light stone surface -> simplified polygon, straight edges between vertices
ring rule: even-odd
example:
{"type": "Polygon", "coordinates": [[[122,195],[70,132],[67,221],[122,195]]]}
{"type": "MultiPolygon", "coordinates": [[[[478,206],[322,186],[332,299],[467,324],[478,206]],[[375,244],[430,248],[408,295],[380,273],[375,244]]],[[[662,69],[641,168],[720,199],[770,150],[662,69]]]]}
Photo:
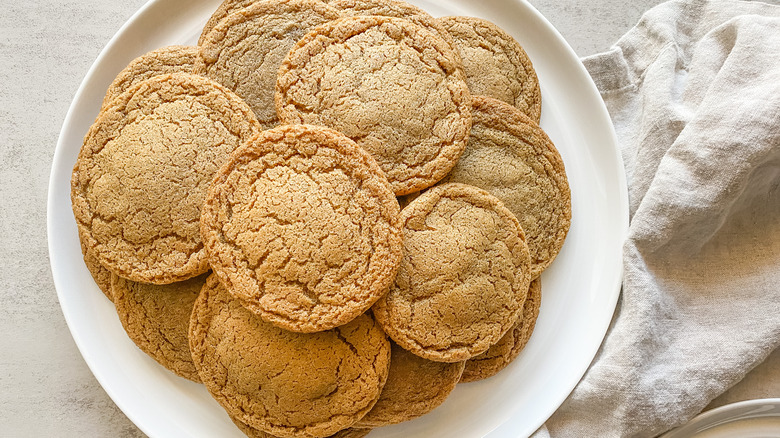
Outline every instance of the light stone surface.
{"type": "MultiPolygon", "coordinates": [[[[46,234],[46,195],[51,163],[59,132],[70,102],[88,69],[109,39],[132,14],[143,5],[144,0],[109,1],[63,0],[53,2],[0,0],[0,191],[0,260],[3,268],[0,273],[0,401],[0,435],[11,437],[141,437],[146,436],[128,420],[109,398],[89,371],[69,333],[61,311],[50,273],[46,234]]],[[[578,54],[584,56],[604,51],[636,22],[644,11],[662,1],[658,0],[641,0],[634,2],[610,0],[573,1],[535,0],[531,3],[556,26],[578,54]]],[[[780,395],[780,354],[775,353],[742,383],[717,400],[714,405],[752,398],[780,395]]]]}

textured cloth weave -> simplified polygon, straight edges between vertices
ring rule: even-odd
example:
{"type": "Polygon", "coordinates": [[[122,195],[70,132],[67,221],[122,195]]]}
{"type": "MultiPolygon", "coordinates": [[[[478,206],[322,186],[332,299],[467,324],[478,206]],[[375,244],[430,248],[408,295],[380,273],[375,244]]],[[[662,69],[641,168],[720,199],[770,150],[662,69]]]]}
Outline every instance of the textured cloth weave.
{"type": "Polygon", "coordinates": [[[535,435],[541,437],[652,437],[689,420],[761,362],[780,345],[780,4],[737,1],[693,1],[671,1],[653,8],[608,52],[583,59],[602,95],[615,126],[628,177],[631,218],[629,236],[624,246],[625,273],[621,299],[607,337],[588,371],[568,399],[535,435]]]}

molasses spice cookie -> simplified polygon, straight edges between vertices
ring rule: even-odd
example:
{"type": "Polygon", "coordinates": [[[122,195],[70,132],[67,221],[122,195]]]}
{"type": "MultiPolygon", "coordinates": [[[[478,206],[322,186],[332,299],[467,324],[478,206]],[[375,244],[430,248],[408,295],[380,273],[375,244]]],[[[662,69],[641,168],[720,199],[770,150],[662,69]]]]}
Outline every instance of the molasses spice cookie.
{"type": "Polygon", "coordinates": [[[464,71],[471,94],[489,96],[506,102],[516,107],[538,123],[541,115],[541,93],[537,76],[531,61],[522,47],[515,39],[493,23],[482,19],[472,17],[452,16],[438,19],[439,23],[450,33],[462,58],[464,71]]]}
{"type": "Polygon", "coordinates": [[[232,90],[248,102],[265,129],[278,125],[274,99],[274,94],[279,66],[291,47],[310,30],[316,26],[341,17],[341,12],[317,0],[262,0],[229,14],[204,35],[201,43],[202,55],[207,67],[208,76],[232,90]]]}
{"type": "Polygon", "coordinates": [[[413,22],[436,33],[444,39],[450,46],[454,46],[454,40],[447,30],[441,24],[438,20],[420,8],[404,1],[400,0],[329,0],[328,4],[338,9],[347,15],[372,16],[387,16],[405,19],[413,22]]]}
{"type": "Polygon", "coordinates": [[[502,337],[516,322],[522,311],[530,280],[530,259],[523,232],[514,216],[498,199],[483,190],[462,184],[446,184],[429,189],[405,207],[402,213],[404,249],[401,265],[391,290],[372,307],[375,317],[392,339],[402,347],[421,357],[436,361],[455,362],[471,358],[485,351],[502,337]]]}
{"type": "Polygon", "coordinates": [[[264,132],[236,151],[216,176],[203,209],[201,229],[211,265],[229,291],[249,309],[268,321],[288,330],[307,332],[326,330],[346,323],[365,311],[388,290],[400,263],[401,239],[399,206],[384,175],[372,157],[348,138],[328,128],[308,125],[285,125],[264,132]]]}
{"type": "Polygon", "coordinates": [[[394,343],[391,343],[392,352],[388,379],[376,404],[355,426],[360,427],[377,427],[404,422],[423,415],[438,407],[448,396],[455,387],[461,377],[464,367],[464,362],[456,362],[452,363],[436,362],[424,359],[405,350],[394,343]]]}
{"type": "Polygon", "coordinates": [[[102,112],[87,134],[72,175],[71,198],[80,236],[84,245],[93,250],[100,264],[121,277],[147,283],[164,284],[183,280],[206,272],[208,266],[199,231],[200,210],[214,173],[238,145],[259,131],[259,125],[250,108],[233,93],[204,77],[182,73],[155,76],[134,86],[113,100],[102,112]]]}
{"type": "Polygon", "coordinates": [[[513,106],[489,97],[474,96],[474,123],[466,150],[451,172],[441,183],[458,182],[479,187],[499,198],[518,219],[525,233],[532,260],[532,278],[537,278],[546,267],[550,265],[561,249],[571,224],[571,195],[563,161],[557,149],[543,130],[533,121],[513,106]]]}
{"type": "Polygon", "coordinates": [[[240,304],[212,275],[196,301],[191,319],[189,337],[194,362],[205,387],[234,420],[247,426],[278,437],[325,437],[350,427],[373,407],[387,378],[390,358],[390,345],[385,334],[369,315],[360,315],[348,324],[328,331],[306,334],[287,331],[266,322],[240,304]]]}
{"type": "Polygon", "coordinates": [[[224,0],[215,11],[204,26],[198,41],[199,46],[203,44],[207,35],[220,21],[229,15],[239,10],[248,7],[259,0],[224,0]]]}
{"type": "Polygon", "coordinates": [[[158,75],[177,72],[205,75],[205,66],[200,56],[198,47],[188,46],[168,46],[147,53],[136,58],[124,69],[118,74],[108,89],[102,105],[104,109],[114,98],[138,83],[142,81],[158,75]]]}
{"type": "Polygon", "coordinates": [[[452,168],[465,147],[471,123],[471,97],[461,69],[459,56],[440,36],[412,22],[403,19],[377,16],[353,16],[330,22],[316,28],[293,47],[280,67],[275,103],[281,121],[287,123],[307,123],[331,127],[345,134],[374,156],[398,196],[432,186],[452,168]]]}
{"type": "Polygon", "coordinates": [[[206,281],[206,274],[191,279],[166,285],[157,285],[135,282],[112,275],[112,286],[113,298],[120,321],[131,340],[142,350],[166,368],[183,377],[198,382],[199,378],[192,361],[188,340],[188,327],[194,303],[206,281]]]}
{"type": "Polygon", "coordinates": [[[512,329],[507,332],[498,342],[490,347],[486,352],[467,361],[460,382],[466,382],[480,380],[493,376],[503,369],[516,358],[526,345],[534,329],[541,302],[541,280],[537,277],[531,284],[521,317],[512,329]]]}

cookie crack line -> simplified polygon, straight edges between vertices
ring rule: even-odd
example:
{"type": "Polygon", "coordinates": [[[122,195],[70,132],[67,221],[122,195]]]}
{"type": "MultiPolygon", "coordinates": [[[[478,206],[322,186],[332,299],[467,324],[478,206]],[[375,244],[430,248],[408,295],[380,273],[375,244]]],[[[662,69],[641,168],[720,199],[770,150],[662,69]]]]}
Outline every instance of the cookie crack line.
{"type": "MultiPolygon", "coordinates": [[[[228,46],[222,48],[218,50],[216,55],[208,53],[204,53],[204,62],[208,68],[209,68],[219,63],[226,51],[230,51],[224,58],[232,58],[235,53],[241,53],[245,54],[255,48],[254,45],[251,44],[244,47],[228,46]],[[240,47],[247,49],[243,51],[239,51],[240,47]]],[[[288,37],[282,35],[278,35],[272,32],[252,33],[251,30],[248,30],[237,38],[240,41],[244,41],[249,37],[256,37],[260,38],[264,41],[272,40],[278,42],[287,41],[288,37]]],[[[209,41],[210,45],[216,45],[220,43],[222,39],[219,39],[213,42],[209,41]]],[[[270,54],[267,52],[263,52],[262,55],[263,56],[262,60],[270,54]]],[[[229,71],[234,74],[237,73],[237,70],[231,70],[229,71]]],[[[204,48],[203,51],[208,52],[208,48],[204,48]]],[[[223,33],[227,36],[227,31],[223,33]]],[[[258,62],[257,64],[262,64],[262,62],[258,62]]]]}
{"type": "MultiPolygon", "coordinates": [[[[317,305],[322,303],[315,291],[324,279],[320,277],[316,279],[314,284],[296,279],[285,279],[284,283],[289,285],[294,284],[300,285],[303,293],[317,305]]],[[[291,221],[280,219],[275,211],[271,210],[262,217],[271,219],[280,224],[287,225],[301,224],[307,222],[302,220],[291,221]]],[[[254,265],[247,260],[243,260],[249,270],[256,271],[264,265],[266,261],[273,253],[269,251],[263,254],[254,265]]],[[[274,260],[275,264],[280,265],[280,270],[285,270],[293,260],[294,254],[288,251],[285,257],[282,261],[274,260]]],[[[233,245],[231,246],[240,253],[244,248],[236,243],[235,240],[225,236],[224,232],[220,232],[220,239],[223,243],[233,245]]],[[[262,291],[266,282],[258,277],[259,290],[262,291]]],[[[323,243],[320,239],[315,247],[310,249],[316,251],[322,248],[323,243]]],[[[341,269],[341,264],[331,265],[329,271],[341,269]]],[[[358,297],[347,297],[347,301],[359,301],[358,297]]],[[[362,221],[359,221],[359,231],[358,235],[362,235],[362,221]]],[[[373,257],[375,251],[372,247],[368,258],[373,257]]],[[[373,239],[373,231],[367,237],[371,242],[373,239]]],[[[324,200],[329,204],[336,209],[330,200],[324,200]]],[[[275,239],[285,240],[281,235],[275,239]]],[[[226,204],[227,208],[233,204],[226,204]]],[[[259,223],[258,228],[264,226],[259,223]]],[[[252,209],[250,204],[248,211],[252,209]]],[[[281,317],[282,315],[278,313],[276,315],[281,317]]],[[[254,204],[255,200],[251,202],[254,204]]]]}
{"type": "Polygon", "coordinates": [[[284,125],[264,132],[240,148],[220,170],[210,190],[201,218],[201,230],[211,265],[221,278],[226,277],[229,291],[254,313],[280,327],[297,332],[313,332],[330,329],[348,322],[371,306],[385,290],[400,261],[400,212],[389,184],[373,158],[346,136],[328,128],[311,125],[284,125]],[[227,209],[234,212],[229,221],[224,218],[227,209]]]}
{"type": "Polygon", "coordinates": [[[334,333],[340,341],[346,345],[353,354],[357,356],[359,355],[358,351],[354,345],[341,333],[341,329],[338,327],[334,329],[333,328],[334,333]]]}
{"type": "MultiPolygon", "coordinates": [[[[470,124],[470,95],[457,63],[455,54],[438,35],[410,21],[396,18],[373,16],[354,16],[343,18],[317,28],[306,36],[291,50],[279,71],[275,99],[277,109],[282,122],[306,122],[329,125],[339,128],[376,156],[397,194],[411,192],[431,185],[445,175],[465,147],[465,140],[470,124]],[[409,81],[392,80],[393,73],[401,68],[403,75],[412,74],[407,70],[419,69],[429,82],[418,97],[408,102],[416,111],[403,110],[403,100],[393,107],[408,119],[414,119],[413,126],[381,122],[379,115],[347,117],[338,114],[355,110],[353,104],[341,105],[346,99],[329,90],[341,90],[343,84],[337,88],[323,85],[323,81],[330,73],[349,68],[352,62],[368,56],[378,65],[366,70],[357,68],[348,78],[356,83],[347,88],[354,89],[356,84],[363,84],[363,88],[350,94],[350,101],[365,101],[364,93],[377,94],[374,76],[390,77],[383,84],[397,84],[401,89],[413,87],[409,81]],[[372,43],[391,46],[393,51],[384,53],[364,52],[363,46],[372,43]],[[384,152],[383,144],[407,150],[403,155],[384,152]],[[433,104],[431,87],[437,90],[445,104],[433,104]],[[341,124],[355,118],[355,129],[345,129],[341,124]],[[418,138],[415,130],[429,124],[424,137],[418,138]],[[420,114],[424,112],[437,112],[436,116],[420,114]],[[349,58],[340,52],[351,52],[349,58]]],[[[388,114],[386,109],[377,111],[388,114]]]]}
{"type": "Polygon", "coordinates": [[[250,109],[229,90],[202,76],[182,72],[154,76],[138,83],[115,98],[96,120],[86,137],[74,170],[71,189],[76,219],[91,245],[97,248],[98,258],[116,272],[132,280],[161,284],[190,278],[205,271],[206,262],[197,228],[201,193],[210,179],[214,160],[224,159],[241,138],[259,131],[259,126],[250,109]],[[165,204],[166,197],[181,207],[177,208],[165,204]]]}

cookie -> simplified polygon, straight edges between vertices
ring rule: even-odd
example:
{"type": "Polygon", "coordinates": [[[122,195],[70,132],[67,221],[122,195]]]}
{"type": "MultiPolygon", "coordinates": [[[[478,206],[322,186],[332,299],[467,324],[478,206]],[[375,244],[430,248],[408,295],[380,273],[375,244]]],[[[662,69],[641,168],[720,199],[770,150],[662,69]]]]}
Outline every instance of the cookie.
{"type": "Polygon", "coordinates": [[[347,15],[356,16],[385,16],[405,19],[413,22],[431,31],[436,33],[452,47],[454,48],[454,40],[447,30],[432,16],[422,9],[404,1],[398,0],[329,0],[328,4],[338,9],[347,15]]]}
{"type": "Polygon", "coordinates": [[[399,266],[402,249],[399,206],[385,177],[372,157],[344,135],[325,127],[306,125],[285,125],[266,131],[237,150],[215,177],[203,208],[201,230],[212,268],[231,293],[249,309],[268,321],[284,329],[301,332],[316,332],[345,324],[364,312],[387,291],[399,266]]]}
{"type": "Polygon", "coordinates": [[[119,73],[109,87],[103,101],[102,108],[107,107],[112,100],[136,84],[143,81],[162,74],[182,72],[201,75],[205,74],[205,65],[202,60],[198,48],[191,46],[168,46],[144,54],[135,59],[119,73]]]}
{"type": "Polygon", "coordinates": [[[214,173],[240,143],[259,132],[260,127],[250,108],[233,93],[204,77],[182,73],[155,76],[132,87],[112,101],[102,112],[87,134],[72,175],[71,198],[80,236],[85,246],[94,251],[100,264],[121,277],[145,283],[165,284],[184,280],[206,272],[208,266],[199,231],[200,209],[214,173]]]}
{"type": "Polygon", "coordinates": [[[362,314],[346,325],[327,331],[310,334],[304,334],[287,331],[265,322],[234,299],[218,281],[215,275],[211,275],[196,302],[191,319],[189,337],[193,359],[201,379],[210,393],[234,419],[251,427],[278,437],[321,437],[330,435],[351,426],[374,406],[387,377],[390,357],[390,346],[385,334],[370,316],[362,314]]]}
{"type": "Polygon", "coordinates": [[[318,25],[340,17],[339,11],[317,0],[265,0],[256,2],[227,16],[211,29],[201,42],[202,55],[205,62],[208,76],[232,90],[248,103],[265,129],[276,126],[278,121],[274,104],[274,95],[279,65],[292,46],[311,29],[318,25]]]}
{"type": "Polygon", "coordinates": [[[503,102],[486,97],[474,96],[474,123],[466,150],[457,164],[442,182],[458,182],[476,186],[486,190],[500,199],[518,219],[525,233],[532,260],[532,278],[538,277],[545,268],[550,265],[561,249],[571,224],[571,194],[562,158],[552,142],[543,130],[534,122],[517,109],[503,102]]]}
{"type": "Polygon", "coordinates": [[[539,278],[531,282],[528,294],[522,315],[513,328],[506,333],[501,339],[484,353],[465,362],[465,368],[460,380],[462,382],[476,381],[493,376],[503,369],[517,357],[529,340],[534,328],[538,315],[541,302],[541,282],[539,278]]]}
{"type": "Polygon", "coordinates": [[[109,300],[113,300],[111,289],[111,272],[101,265],[94,251],[82,242],[81,243],[81,247],[84,261],[93,279],[101,291],[109,300]]]}
{"type": "Polygon", "coordinates": [[[206,281],[206,274],[191,279],[166,285],[157,285],[135,282],[112,275],[112,288],[113,298],[119,318],[130,339],[143,351],[166,368],[180,376],[196,382],[200,381],[193,363],[189,347],[188,334],[189,323],[194,303],[206,281]]]}
{"type": "Polygon", "coordinates": [[[283,123],[307,123],[332,127],[348,136],[373,155],[388,178],[396,195],[403,195],[431,186],[450,171],[465,147],[471,123],[471,97],[460,67],[459,57],[441,37],[407,20],[377,16],[352,16],[318,26],[293,47],[280,67],[276,96],[276,108],[283,123]]]}
{"type": "Polygon", "coordinates": [[[475,187],[455,183],[437,186],[425,192],[402,210],[404,250],[400,268],[390,292],[373,306],[373,313],[388,335],[402,347],[421,357],[435,361],[454,362],[469,359],[482,353],[499,340],[516,322],[522,311],[530,280],[530,259],[523,232],[514,216],[495,196],[475,187]]]}
{"type": "Polygon", "coordinates": [[[358,428],[348,428],[338,432],[328,438],[364,438],[370,433],[372,429],[358,428]]]}
{"type": "Polygon", "coordinates": [[[208,33],[223,19],[229,15],[260,1],[261,0],[224,0],[207,21],[203,28],[197,44],[201,47],[208,33]]]}
{"type": "Polygon", "coordinates": [[[474,17],[451,16],[438,19],[439,23],[451,34],[461,56],[468,85],[472,94],[489,96],[506,102],[516,107],[538,123],[541,115],[541,93],[537,76],[531,61],[522,47],[514,38],[492,22],[474,17]]]}
{"type": "Polygon", "coordinates": [[[405,350],[394,343],[391,343],[391,357],[389,373],[386,383],[375,406],[355,426],[360,427],[369,427],[373,428],[407,421],[426,414],[441,404],[455,387],[461,377],[464,367],[464,361],[452,363],[436,362],[421,358],[405,350]]]}
{"type": "MultiPolygon", "coordinates": [[[[249,438],[279,438],[265,432],[247,425],[234,418],[230,418],[236,426],[249,438]]],[[[362,438],[368,435],[371,429],[347,428],[328,436],[327,438],[362,438]]]]}

